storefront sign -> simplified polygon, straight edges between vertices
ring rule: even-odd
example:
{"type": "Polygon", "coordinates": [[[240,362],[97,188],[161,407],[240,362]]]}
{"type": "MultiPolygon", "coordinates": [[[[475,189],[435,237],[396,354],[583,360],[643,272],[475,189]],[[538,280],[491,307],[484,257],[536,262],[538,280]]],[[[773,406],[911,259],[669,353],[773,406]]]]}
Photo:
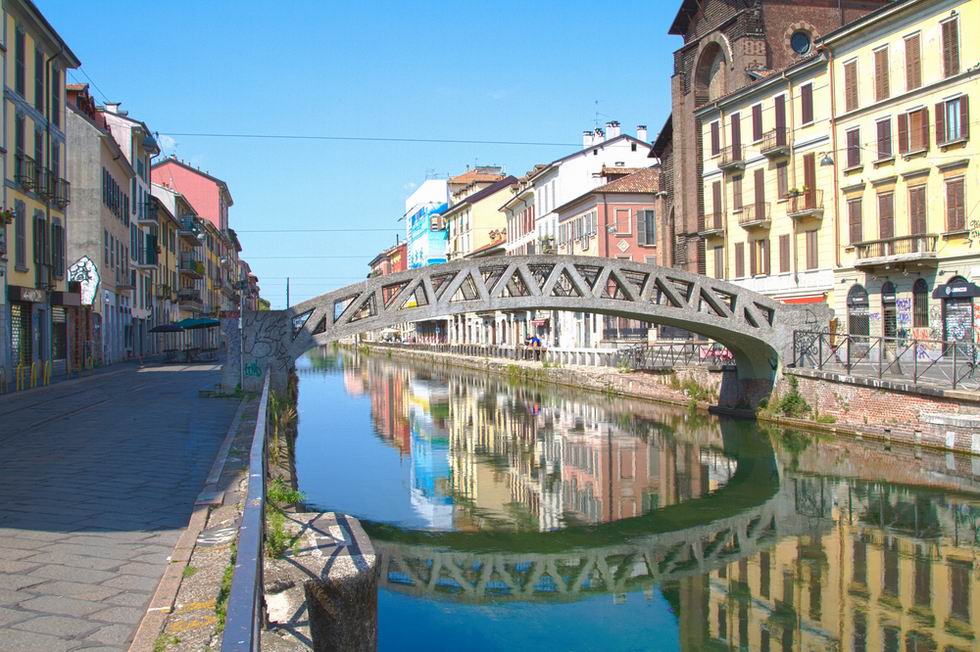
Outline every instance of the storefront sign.
{"type": "Polygon", "coordinates": [[[47,296],[46,291],[35,288],[29,288],[20,286],[10,285],[8,288],[8,297],[10,301],[15,301],[37,303],[45,303],[47,296]]]}
{"type": "Polygon", "coordinates": [[[980,287],[961,278],[957,278],[948,283],[937,286],[933,293],[933,298],[938,299],[961,298],[971,298],[980,296],[980,287]]]}

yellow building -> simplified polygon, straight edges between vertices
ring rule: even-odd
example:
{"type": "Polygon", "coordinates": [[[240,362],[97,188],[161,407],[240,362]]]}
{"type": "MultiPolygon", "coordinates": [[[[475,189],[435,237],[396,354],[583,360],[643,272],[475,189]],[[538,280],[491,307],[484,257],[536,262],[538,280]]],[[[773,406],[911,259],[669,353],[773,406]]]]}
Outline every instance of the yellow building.
{"type": "Polygon", "coordinates": [[[179,264],[179,237],[180,223],[168,207],[158,198],[151,195],[149,214],[156,220],[158,237],[157,246],[157,263],[154,290],[154,325],[170,324],[180,320],[177,299],[179,264]]]}
{"type": "Polygon", "coordinates": [[[704,216],[701,232],[706,242],[706,275],[729,280],[782,301],[798,303],[828,301],[834,282],[834,216],[824,209],[825,201],[833,197],[833,170],[826,155],[832,150],[830,96],[824,55],[808,57],[780,72],[708,104],[695,112],[701,123],[704,166],[702,189],[704,216]]]}
{"type": "Polygon", "coordinates": [[[837,292],[832,305],[840,322],[850,333],[938,339],[974,340],[974,297],[980,295],[980,234],[975,209],[980,198],[977,137],[971,138],[970,95],[976,101],[980,84],[980,46],[970,38],[980,30],[980,3],[968,0],[917,0],[896,2],[824,37],[823,43],[828,52],[836,116],[833,132],[838,192],[837,214],[841,252],[836,277],[837,292]]]}
{"type": "Polygon", "coordinates": [[[500,247],[501,252],[506,241],[506,218],[500,209],[513,196],[518,180],[512,176],[508,176],[458,200],[442,217],[448,226],[449,238],[446,256],[451,260],[478,254],[486,254],[490,248],[500,247]]]}
{"type": "Polygon", "coordinates": [[[4,162],[5,166],[4,211],[12,220],[6,227],[6,254],[0,252],[0,263],[4,266],[5,302],[0,302],[0,314],[7,369],[22,364],[53,362],[55,374],[68,358],[75,340],[70,334],[75,326],[80,299],[77,292],[68,292],[65,261],[66,207],[70,200],[70,187],[65,178],[66,149],[64,124],[66,111],[65,88],[66,69],[79,67],[80,62],[32,2],[12,0],[4,4],[4,81],[5,123],[4,162]]]}

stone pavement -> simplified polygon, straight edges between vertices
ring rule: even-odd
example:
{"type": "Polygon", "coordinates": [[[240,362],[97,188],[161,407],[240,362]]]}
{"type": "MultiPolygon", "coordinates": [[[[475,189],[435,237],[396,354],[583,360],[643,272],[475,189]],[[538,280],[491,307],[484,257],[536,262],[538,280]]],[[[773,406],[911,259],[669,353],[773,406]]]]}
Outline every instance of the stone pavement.
{"type": "Polygon", "coordinates": [[[0,651],[126,650],[191,511],[238,406],[236,399],[198,398],[198,390],[212,387],[220,378],[216,364],[135,367],[43,389],[0,397],[0,651]]]}

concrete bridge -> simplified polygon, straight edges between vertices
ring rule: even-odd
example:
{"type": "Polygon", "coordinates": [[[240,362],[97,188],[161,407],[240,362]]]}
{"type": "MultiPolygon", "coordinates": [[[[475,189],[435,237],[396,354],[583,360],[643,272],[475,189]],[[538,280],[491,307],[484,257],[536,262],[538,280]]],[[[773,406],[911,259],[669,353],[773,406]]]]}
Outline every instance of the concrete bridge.
{"type": "MultiPolygon", "coordinates": [[[[794,306],[781,303],[728,282],[674,269],[607,258],[572,256],[506,257],[462,260],[374,278],[327,293],[282,311],[247,312],[243,316],[245,389],[256,390],[266,368],[272,369],[274,382],[282,384],[295,360],[310,348],[356,334],[408,322],[442,318],[457,314],[492,311],[560,310],[611,315],[682,328],[719,341],[734,353],[737,367],[737,387],[722,391],[730,403],[754,403],[768,394],[783,359],[790,357],[794,330],[815,329],[828,322],[832,312],[825,306],[794,306]]],[[[233,388],[240,378],[238,329],[228,329],[229,352],[223,381],[233,388]]]]}

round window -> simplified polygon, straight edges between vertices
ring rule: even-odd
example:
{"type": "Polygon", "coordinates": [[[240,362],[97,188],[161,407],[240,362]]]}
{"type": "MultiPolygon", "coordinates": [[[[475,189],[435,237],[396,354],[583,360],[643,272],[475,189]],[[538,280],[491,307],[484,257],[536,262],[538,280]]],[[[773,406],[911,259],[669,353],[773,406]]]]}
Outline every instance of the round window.
{"type": "Polygon", "coordinates": [[[809,33],[805,31],[795,31],[791,37],[791,47],[797,54],[802,55],[806,54],[810,51],[811,45],[811,37],[809,33]]]}

